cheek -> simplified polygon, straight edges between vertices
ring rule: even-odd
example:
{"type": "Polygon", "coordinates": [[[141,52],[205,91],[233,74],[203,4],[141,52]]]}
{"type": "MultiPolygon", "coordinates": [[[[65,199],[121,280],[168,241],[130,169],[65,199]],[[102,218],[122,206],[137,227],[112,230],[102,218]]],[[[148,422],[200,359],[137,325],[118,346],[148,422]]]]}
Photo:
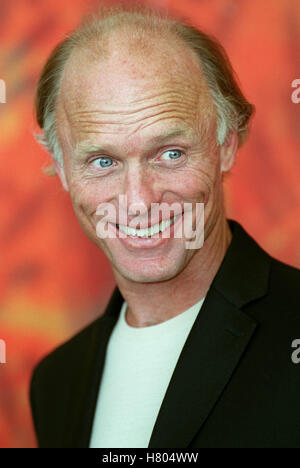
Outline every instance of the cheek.
{"type": "Polygon", "coordinates": [[[184,174],[179,175],[173,182],[173,186],[176,187],[176,192],[180,194],[183,199],[205,202],[207,201],[214,189],[215,179],[214,174],[210,168],[205,166],[200,167],[200,165],[196,166],[198,167],[191,168],[184,174]]]}
{"type": "Polygon", "coordinates": [[[80,181],[71,183],[70,194],[72,201],[74,209],[83,212],[88,215],[94,212],[99,204],[104,202],[108,199],[111,189],[107,185],[103,184],[96,183],[91,181],[80,181]]]}

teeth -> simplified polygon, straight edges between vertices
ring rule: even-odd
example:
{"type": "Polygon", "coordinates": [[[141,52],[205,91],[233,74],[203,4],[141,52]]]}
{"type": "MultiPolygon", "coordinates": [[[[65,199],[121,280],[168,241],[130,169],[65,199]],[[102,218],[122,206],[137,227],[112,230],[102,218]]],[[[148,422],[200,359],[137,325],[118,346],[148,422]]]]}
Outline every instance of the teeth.
{"type": "Polygon", "coordinates": [[[123,225],[118,225],[119,230],[120,230],[131,236],[143,237],[147,238],[159,233],[160,231],[162,232],[173,224],[175,218],[173,217],[171,220],[163,221],[160,223],[154,225],[149,228],[141,229],[136,229],[123,225]]]}

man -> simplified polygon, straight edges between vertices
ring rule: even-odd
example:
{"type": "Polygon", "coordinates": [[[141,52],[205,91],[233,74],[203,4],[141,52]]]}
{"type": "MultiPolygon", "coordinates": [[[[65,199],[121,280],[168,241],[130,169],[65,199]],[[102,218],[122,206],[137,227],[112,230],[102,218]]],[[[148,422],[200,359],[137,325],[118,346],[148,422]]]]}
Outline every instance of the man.
{"type": "Polygon", "coordinates": [[[40,447],[275,447],[300,446],[299,399],[300,369],[292,359],[293,345],[300,334],[299,299],[299,271],[275,260],[260,248],[238,223],[226,219],[223,203],[222,178],[233,166],[238,146],[244,141],[253,109],[238,88],[225,52],[211,38],[189,26],[149,9],[121,7],[100,11],[98,16],[84,24],[57,47],[47,62],[39,82],[36,105],[38,121],[44,132],[41,140],[51,153],[56,171],[65,189],[70,195],[79,222],[87,236],[103,250],[109,259],[117,282],[117,287],[104,314],[41,361],[33,374],[30,394],[33,416],[40,447]],[[196,208],[204,205],[204,243],[198,248],[187,248],[187,235],[174,236],[186,217],[185,206],[191,207],[190,218],[194,229],[200,223],[196,208]],[[170,220],[163,211],[151,218],[153,204],[175,207],[170,220]],[[100,217],[99,206],[113,207],[118,216],[100,217]],[[109,235],[99,235],[99,223],[105,226],[109,235]],[[131,227],[139,211],[139,224],[131,227]]]}

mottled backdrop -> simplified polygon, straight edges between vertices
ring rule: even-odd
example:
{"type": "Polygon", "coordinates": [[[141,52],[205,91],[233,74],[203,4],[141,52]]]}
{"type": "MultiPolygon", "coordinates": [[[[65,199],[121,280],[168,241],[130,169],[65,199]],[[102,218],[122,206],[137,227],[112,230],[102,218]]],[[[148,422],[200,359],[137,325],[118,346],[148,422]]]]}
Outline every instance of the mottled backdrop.
{"type": "MultiPolygon", "coordinates": [[[[77,223],[67,194],[63,192],[56,177],[48,177],[41,171],[49,162],[49,157],[33,139],[32,134],[36,129],[33,107],[34,88],[40,71],[47,56],[56,43],[76,25],[81,15],[93,2],[85,0],[0,0],[0,79],[4,80],[7,88],[6,103],[0,103],[0,241],[1,263],[0,298],[0,338],[6,341],[6,364],[0,364],[0,447],[32,447],[36,445],[30,414],[28,398],[29,378],[33,367],[41,357],[87,324],[102,312],[114,286],[114,281],[107,261],[101,252],[85,238],[77,223]]],[[[247,98],[257,106],[249,141],[239,154],[237,162],[226,182],[226,200],[228,216],[238,220],[268,252],[287,263],[300,267],[299,237],[300,193],[299,181],[300,165],[300,106],[291,101],[292,81],[300,77],[299,47],[300,39],[300,0],[158,0],[154,3],[175,9],[218,38],[228,51],[247,98]]]]}

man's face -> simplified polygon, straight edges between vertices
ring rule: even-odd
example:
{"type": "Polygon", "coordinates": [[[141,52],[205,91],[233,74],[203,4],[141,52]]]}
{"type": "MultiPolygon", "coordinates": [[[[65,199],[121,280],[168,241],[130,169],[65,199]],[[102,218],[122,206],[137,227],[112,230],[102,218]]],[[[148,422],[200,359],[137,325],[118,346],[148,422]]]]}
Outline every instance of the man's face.
{"type": "Polygon", "coordinates": [[[96,214],[97,207],[102,203],[111,203],[119,214],[119,195],[127,195],[128,223],[138,212],[129,213],[133,203],[145,207],[143,212],[148,227],[151,222],[151,203],[172,205],[176,201],[180,207],[176,212],[179,222],[183,212],[184,203],[205,203],[205,234],[210,231],[223,214],[222,207],[221,174],[219,152],[215,139],[216,131],[214,112],[208,91],[195,57],[179,46],[158,43],[158,50],[148,48],[148,53],[130,53],[122,40],[114,39],[110,46],[111,53],[107,59],[90,61],[83,52],[77,52],[67,64],[61,90],[57,116],[58,134],[64,157],[64,174],[77,218],[88,237],[105,252],[117,275],[139,282],[156,282],[173,278],[186,268],[189,263],[197,261],[198,250],[186,250],[186,238],[172,238],[172,227],[170,231],[171,237],[156,241],[138,238],[125,240],[118,237],[118,218],[107,225],[111,232],[116,232],[117,238],[99,238],[95,229],[100,218],[96,214]]]}

